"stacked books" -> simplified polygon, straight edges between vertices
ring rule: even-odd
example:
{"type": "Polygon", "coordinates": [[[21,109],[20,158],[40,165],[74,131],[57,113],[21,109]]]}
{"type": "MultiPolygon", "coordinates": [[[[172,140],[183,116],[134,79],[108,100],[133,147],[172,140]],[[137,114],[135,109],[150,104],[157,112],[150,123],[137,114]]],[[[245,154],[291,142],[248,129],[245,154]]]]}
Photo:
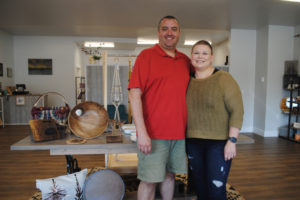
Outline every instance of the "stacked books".
{"type": "Polygon", "coordinates": [[[121,127],[122,132],[125,134],[130,135],[131,142],[132,141],[136,142],[136,128],[134,124],[123,124],[121,127]]]}

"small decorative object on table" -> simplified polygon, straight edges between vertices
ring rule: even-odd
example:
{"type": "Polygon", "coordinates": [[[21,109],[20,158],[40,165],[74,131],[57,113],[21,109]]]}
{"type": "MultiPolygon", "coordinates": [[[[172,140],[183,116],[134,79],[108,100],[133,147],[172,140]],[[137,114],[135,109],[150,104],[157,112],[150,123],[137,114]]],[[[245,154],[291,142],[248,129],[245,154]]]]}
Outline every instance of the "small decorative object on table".
{"type": "Polygon", "coordinates": [[[106,136],[106,143],[121,143],[123,142],[123,138],[122,134],[119,134],[113,133],[111,134],[106,136]]]}
{"type": "Polygon", "coordinates": [[[124,134],[130,135],[130,139],[132,142],[136,142],[136,128],[134,124],[125,124],[121,126],[121,129],[124,134]]]}
{"type": "Polygon", "coordinates": [[[56,126],[55,120],[51,119],[49,120],[30,120],[29,122],[31,130],[31,139],[36,142],[46,141],[53,140],[61,138],[61,136],[58,131],[57,128],[57,124],[56,126]]]}
{"type": "Polygon", "coordinates": [[[76,138],[74,139],[70,139],[65,142],[68,144],[83,144],[87,142],[87,140],[86,139],[76,138]]]}

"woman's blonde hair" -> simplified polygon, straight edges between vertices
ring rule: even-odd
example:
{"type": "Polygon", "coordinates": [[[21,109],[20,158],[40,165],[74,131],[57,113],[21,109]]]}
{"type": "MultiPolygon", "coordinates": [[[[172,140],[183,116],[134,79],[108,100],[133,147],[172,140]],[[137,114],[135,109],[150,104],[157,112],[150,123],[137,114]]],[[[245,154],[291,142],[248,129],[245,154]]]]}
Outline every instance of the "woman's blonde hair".
{"type": "Polygon", "coordinates": [[[205,40],[201,40],[197,42],[192,46],[192,52],[194,48],[194,47],[198,45],[205,45],[209,47],[211,51],[211,54],[213,54],[213,48],[209,42],[205,40]]]}

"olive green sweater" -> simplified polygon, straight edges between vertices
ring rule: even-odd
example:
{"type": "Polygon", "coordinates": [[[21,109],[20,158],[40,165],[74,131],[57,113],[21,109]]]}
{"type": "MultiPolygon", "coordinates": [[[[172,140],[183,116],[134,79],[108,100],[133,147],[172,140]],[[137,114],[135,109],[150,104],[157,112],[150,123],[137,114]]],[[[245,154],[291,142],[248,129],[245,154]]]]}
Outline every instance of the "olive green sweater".
{"type": "Polygon", "coordinates": [[[191,78],[190,81],[187,92],[187,110],[188,114],[187,131],[187,138],[198,138],[207,139],[226,140],[228,137],[229,131],[229,127],[233,127],[241,129],[243,118],[243,104],[240,89],[237,83],[229,73],[221,70],[204,79],[199,79],[191,78]]]}

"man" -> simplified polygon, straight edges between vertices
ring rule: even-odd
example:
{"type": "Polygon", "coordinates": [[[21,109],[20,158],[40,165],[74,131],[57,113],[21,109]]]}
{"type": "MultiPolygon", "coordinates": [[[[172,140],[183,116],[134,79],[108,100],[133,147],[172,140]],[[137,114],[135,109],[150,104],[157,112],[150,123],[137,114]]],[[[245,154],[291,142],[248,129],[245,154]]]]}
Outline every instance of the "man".
{"type": "Polygon", "coordinates": [[[176,50],[176,46],[178,42],[180,34],[180,29],[179,24],[176,18],[172,16],[166,16],[161,19],[158,26],[158,33],[159,43],[152,47],[142,51],[136,60],[128,87],[129,91],[129,97],[132,108],[132,112],[138,135],[137,145],[139,150],[138,155],[138,177],[141,181],[138,190],[138,200],[147,200],[154,199],[155,193],[156,183],[160,183],[160,191],[164,200],[169,200],[173,199],[174,187],[175,182],[174,177],[174,173],[186,173],[187,168],[184,137],[185,139],[186,120],[187,116],[186,111],[186,90],[189,80],[190,61],[187,56],[176,50]]]}

